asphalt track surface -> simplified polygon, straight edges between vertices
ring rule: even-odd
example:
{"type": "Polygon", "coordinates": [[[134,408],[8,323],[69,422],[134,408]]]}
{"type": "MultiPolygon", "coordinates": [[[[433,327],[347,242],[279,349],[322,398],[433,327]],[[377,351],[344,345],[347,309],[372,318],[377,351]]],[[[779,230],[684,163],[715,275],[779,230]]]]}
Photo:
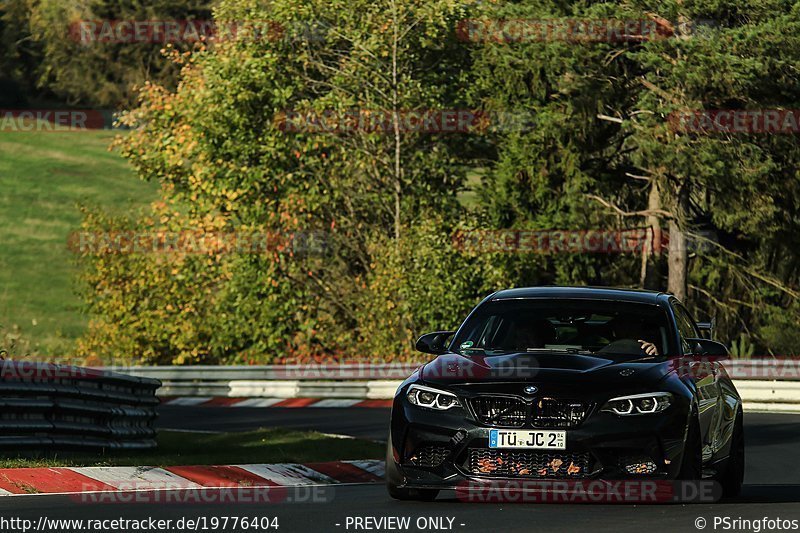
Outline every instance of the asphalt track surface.
{"type": "MultiPolygon", "coordinates": [[[[457,531],[486,533],[497,531],[629,531],[638,533],[664,531],[775,531],[775,522],[764,524],[763,518],[784,520],[781,530],[800,530],[800,415],[745,413],[747,466],[743,495],[736,500],[717,503],[637,505],[625,504],[604,504],[466,503],[445,492],[434,502],[400,502],[389,499],[382,485],[361,485],[339,486],[319,492],[312,504],[307,492],[288,495],[298,501],[268,504],[150,503],[120,504],[78,503],[73,496],[31,496],[0,498],[0,518],[22,517],[37,521],[42,514],[49,518],[140,519],[149,517],[171,519],[206,517],[278,517],[279,532],[420,531],[457,531]],[[373,522],[363,524],[373,527],[355,527],[355,518],[410,517],[410,527],[402,529],[375,528],[373,522]],[[416,521],[425,518],[443,519],[444,528],[416,521]]],[[[162,410],[161,427],[214,431],[274,426],[317,429],[324,432],[348,434],[377,439],[382,437],[387,423],[388,409],[274,409],[174,407],[162,410]]],[[[209,527],[205,531],[234,531],[230,524],[227,529],[209,527]]],[[[245,531],[277,531],[250,528],[245,531]]],[[[3,531],[23,531],[4,527],[3,531]]]]}
{"type": "Polygon", "coordinates": [[[261,427],[280,427],[316,430],[321,432],[346,435],[375,440],[385,440],[388,429],[389,409],[381,408],[282,408],[218,407],[187,407],[165,405],[159,408],[158,428],[173,429],[230,432],[251,430],[261,427]]]}

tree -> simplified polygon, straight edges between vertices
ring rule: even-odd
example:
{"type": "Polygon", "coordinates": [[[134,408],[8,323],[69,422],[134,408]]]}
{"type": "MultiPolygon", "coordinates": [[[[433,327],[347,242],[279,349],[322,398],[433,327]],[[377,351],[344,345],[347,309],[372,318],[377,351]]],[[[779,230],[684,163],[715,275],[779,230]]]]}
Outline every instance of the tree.
{"type": "MultiPolygon", "coordinates": [[[[563,20],[567,19],[636,21],[653,31],[649,37],[629,32],[626,39],[559,38],[500,44],[489,42],[474,47],[478,83],[474,98],[488,106],[528,109],[538,117],[533,133],[500,139],[491,179],[498,188],[483,199],[500,227],[530,223],[538,227],[597,225],[608,227],[646,224],[655,230],[669,229],[668,279],[656,284],[696,303],[702,314],[719,315],[724,336],[733,337],[742,328],[760,330],[763,349],[789,346],[765,330],[768,319],[754,310],[795,308],[797,276],[795,253],[798,203],[798,148],[791,136],[726,134],[675,131],[673,118],[681,112],[720,109],[767,109],[798,106],[798,85],[792,69],[800,52],[795,34],[798,14],[788,5],[754,2],[732,4],[667,2],[654,11],[648,3],[634,1],[621,4],[573,3],[556,6],[542,1],[489,7],[483,15],[493,20],[563,20]],[[703,231],[721,235],[718,244],[702,241],[703,231]]],[[[603,269],[602,283],[613,284],[621,279],[636,283],[631,262],[613,261],[623,272],[611,270],[606,257],[554,259],[587,265],[577,278],[584,282],[595,268],[603,269]]],[[[657,271],[662,258],[646,258],[651,272],[657,271]]],[[[639,284],[653,279],[646,263],[644,276],[639,268],[639,284]]],[[[781,319],[796,326],[800,317],[792,312],[781,319]]]]}
{"type": "MultiPolygon", "coordinates": [[[[210,2],[192,0],[144,2],[137,0],[92,0],[88,2],[64,2],[57,0],[9,0],[3,8],[6,25],[4,35],[9,56],[17,58],[14,64],[25,87],[38,90],[42,96],[59,99],[70,105],[118,108],[135,103],[136,88],[148,80],[173,88],[178,71],[174,64],[165,58],[161,51],[165,44],[157,39],[147,42],[101,37],[101,30],[81,33],[81,24],[86,23],[100,29],[105,22],[107,28],[112,28],[114,22],[142,22],[208,20],[211,15],[210,2]]],[[[180,40],[173,45],[185,50],[191,50],[197,42],[180,40]]]]}
{"type": "Polygon", "coordinates": [[[289,247],[276,247],[267,254],[135,255],[87,257],[86,299],[96,318],[82,347],[88,353],[140,352],[146,361],[179,363],[261,360],[302,355],[406,358],[419,331],[466,311],[473,301],[462,296],[474,290],[472,269],[451,278],[441,276],[433,265],[455,264],[463,259],[454,254],[442,261],[437,247],[418,249],[416,243],[447,243],[465,166],[452,155],[455,138],[406,129],[400,122],[411,112],[453,109],[457,104],[459,73],[466,51],[455,41],[453,29],[463,10],[457,2],[369,1],[270,2],[230,1],[221,3],[215,15],[218,22],[269,20],[283,30],[276,39],[243,34],[188,55],[172,54],[183,65],[180,85],[175,92],[151,83],[145,87],[140,106],[125,119],[140,128],[118,143],[141,177],[160,181],[163,199],[147,215],[131,221],[115,221],[90,212],[85,227],[147,230],[199,228],[209,231],[259,231],[283,237],[311,231],[325,235],[328,255],[298,254],[289,247]],[[381,127],[330,132],[328,126],[351,117],[379,117],[381,127]]]}

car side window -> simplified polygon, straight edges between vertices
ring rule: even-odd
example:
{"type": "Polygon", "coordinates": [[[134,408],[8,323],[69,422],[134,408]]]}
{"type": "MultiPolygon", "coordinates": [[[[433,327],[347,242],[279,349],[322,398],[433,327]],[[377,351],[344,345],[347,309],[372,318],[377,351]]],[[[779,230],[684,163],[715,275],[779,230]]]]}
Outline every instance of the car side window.
{"type": "Polygon", "coordinates": [[[692,348],[687,340],[687,339],[699,337],[699,333],[693,320],[687,311],[682,306],[673,303],[672,305],[676,320],[677,325],[681,339],[682,348],[684,353],[686,354],[690,353],[692,348]]]}

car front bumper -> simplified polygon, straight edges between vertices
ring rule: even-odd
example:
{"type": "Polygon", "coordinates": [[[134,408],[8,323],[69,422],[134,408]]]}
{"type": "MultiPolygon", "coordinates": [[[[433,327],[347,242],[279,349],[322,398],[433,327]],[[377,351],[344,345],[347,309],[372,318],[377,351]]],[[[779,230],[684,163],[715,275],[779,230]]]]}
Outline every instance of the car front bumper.
{"type": "MultiPolygon", "coordinates": [[[[489,449],[489,432],[494,428],[480,423],[470,407],[469,398],[465,399],[463,406],[445,411],[437,411],[410,405],[402,389],[395,398],[392,414],[386,466],[387,482],[397,487],[442,489],[455,488],[471,482],[481,483],[497,480],[618,479],[675,479],[680,471],[689,418],[689,401],[679,396],[666,411],[657,414],[626,417],[600,411],[600,402],[594,402],[578,427],[562,429],[566,432],[566,450],[541,450],[525,449],[505,450],[489,449]],[[648,470],[633,474],[627,468],[647,463],[648,470]],[[569,463],[581,461],[580,472],[568,472],[569,463]],[[522,462],[522,466],[508,467],[508,460],[522,462]]],[[[508,429],[544,429],[528,426],[508,429]]]]}

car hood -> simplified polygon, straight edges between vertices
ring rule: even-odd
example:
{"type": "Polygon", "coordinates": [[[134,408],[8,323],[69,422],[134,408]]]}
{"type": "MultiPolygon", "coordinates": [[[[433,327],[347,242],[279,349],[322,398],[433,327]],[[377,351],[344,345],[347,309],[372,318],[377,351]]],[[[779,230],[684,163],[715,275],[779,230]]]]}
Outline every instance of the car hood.
{"type": "Polygon", "coordinates": [[[452,384],[514,382],[528,382],[532,383],[553,382],[564,384],[588,384],[601,382],[605,385],[620,386],[649,382],[656,383],[675,368],[674,360],[665,357],[637,356],[616,357],[612,360],[600,354],[590,355],[555,353],[515,353],[492,356],[475,355],[469,356],[447,353],[424,365],[421,371],[421,377],[424,382],[432,384],[452,384]]]}

